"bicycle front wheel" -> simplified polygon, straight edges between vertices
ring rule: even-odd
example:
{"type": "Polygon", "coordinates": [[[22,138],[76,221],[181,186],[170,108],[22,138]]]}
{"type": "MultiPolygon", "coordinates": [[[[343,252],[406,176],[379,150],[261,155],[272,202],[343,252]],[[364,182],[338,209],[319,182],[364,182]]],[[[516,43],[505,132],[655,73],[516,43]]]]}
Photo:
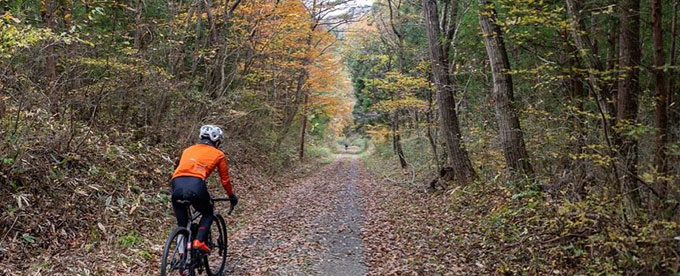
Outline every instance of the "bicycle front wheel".
{"type": "Polygon", "coordinates": [[[204,260],[206,271],[209,276],[216,276],[221,275],[225,271],[227,251],[227,233],[226,224],[223,218],[219,215],[215,215],[215,217],[210,228],[210,232],[206,239],[207,243],[212,248],[209,254],[205,255],[204,260]]]}
{"type": "Polygon", "coordinates": [[[176,227],[169,235],[166,241],[161,261],[161,276],[181,275],[183,270],[185,270],[187,251],[186,246],[187,242],[187,238],[189,235],[189,231],[183,227],[176,227]]]}

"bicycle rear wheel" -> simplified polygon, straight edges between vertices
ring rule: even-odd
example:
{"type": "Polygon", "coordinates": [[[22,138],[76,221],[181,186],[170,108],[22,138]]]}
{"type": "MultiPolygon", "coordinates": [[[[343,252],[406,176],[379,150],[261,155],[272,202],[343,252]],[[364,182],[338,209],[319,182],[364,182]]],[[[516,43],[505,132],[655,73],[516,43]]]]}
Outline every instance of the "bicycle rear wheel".
{"type": "Polygon", "coordinates": [[[227,251],[227,233],[226,224],[220,215],[216,215],[210,228],[210,232],[206,239],[207,242],[211,249],[210,253],[204,256],[204,260],[206,271],[209,276],[216,276],[221,275],[225,271],[227,251]]]}
{"type": "Polygon", "coordinates": [[[161,261],[161,276],[180,275],[185,268],[186,260],[186,244],[189,231],[183,227],[176,227],[169,235],[166,241],[161,261]]]}

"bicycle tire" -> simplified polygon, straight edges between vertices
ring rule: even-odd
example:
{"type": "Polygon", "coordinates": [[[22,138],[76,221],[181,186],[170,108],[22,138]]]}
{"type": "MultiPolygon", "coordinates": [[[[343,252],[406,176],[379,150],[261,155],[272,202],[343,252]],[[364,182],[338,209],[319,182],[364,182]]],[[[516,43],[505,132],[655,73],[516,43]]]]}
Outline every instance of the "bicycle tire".
{"type": "Polygon", "coordinates": [[[204,262],[206,271],[209,276],[219,276],[223,274],[226,266],[226,258],[228,250],[227,231],[225,222],[221,215],[215,215],[215,218],[211,227],[217,227],[219,235],[219,237],[209,237],[215,241],[216,247],[212,249],[211,254],[216,253],[218,258],[221,262],[216,271],[214,271],[210,266],[208,256],[204,256],[204,262]]]}
{"type": "MultiPolygon", "coordinates": [[[[168,267],[168,258],[171,252],[170,253],[172,243],[176,241],[178,236],[183,235],[188,238],[189,232],[186,228],[182,227],[176,227],[169,235],[167,239],[164,247],[163,254],[161,260],[161,266],[160,268],[161,272],[161,276],[169,276],[173,271],[171,266],[171,271],[166,271],[168,267]]],[[[178,255],[178,261],[181,263],[177,269],[184,269],[181,264],[182,261],[186,262],[186,260],[181,260],[182,257],[178,255]]],[[[172,265],[172,259],[170,263],[172,265]]],[[[173,256],[174,258],[174,253],[173,256]]]]}

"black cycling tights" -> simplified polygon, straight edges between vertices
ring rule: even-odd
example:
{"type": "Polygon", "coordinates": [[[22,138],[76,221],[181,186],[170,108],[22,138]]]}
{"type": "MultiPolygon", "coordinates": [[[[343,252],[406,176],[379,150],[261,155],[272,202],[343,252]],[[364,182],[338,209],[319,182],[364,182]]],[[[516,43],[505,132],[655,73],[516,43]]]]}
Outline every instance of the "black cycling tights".
{"type": "Polygon", "coordinates": [[[202,217],[199,223],[198,231],[195,238],[203,242],[206,234],[209,230],[210,225],[213,219],[213,206],[205,183],[202,179],[195,177],[178,177],[172,180],[172,203],[178,226],[182,227],[186,227],[190,219],[187,208],[183,205],[175,201],[178,200],[188,200],[197,211],[201,213],[202,217]]]}

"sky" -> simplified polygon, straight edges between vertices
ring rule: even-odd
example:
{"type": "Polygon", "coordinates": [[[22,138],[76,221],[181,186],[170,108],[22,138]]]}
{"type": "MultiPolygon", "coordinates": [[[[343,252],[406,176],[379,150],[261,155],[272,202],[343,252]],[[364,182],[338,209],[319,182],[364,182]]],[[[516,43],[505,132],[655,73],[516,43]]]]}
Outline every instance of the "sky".
{"type": "Polygon", "coordinates": [[[354,3],[355,1],[357,5],[370,5],[372,4],[374,0],[355,0],[354,3]]]}
{"type": "Polygon", "coordinates": [[[373,4],[374,0],[353,0],[348,3],[349,4],[344,5],[345,9],[342,9],[335,12],[329,14],[330,16],[334,16],[342,14],[346,12],[348,8],[359,6],[370,6],[373,4]]]}

